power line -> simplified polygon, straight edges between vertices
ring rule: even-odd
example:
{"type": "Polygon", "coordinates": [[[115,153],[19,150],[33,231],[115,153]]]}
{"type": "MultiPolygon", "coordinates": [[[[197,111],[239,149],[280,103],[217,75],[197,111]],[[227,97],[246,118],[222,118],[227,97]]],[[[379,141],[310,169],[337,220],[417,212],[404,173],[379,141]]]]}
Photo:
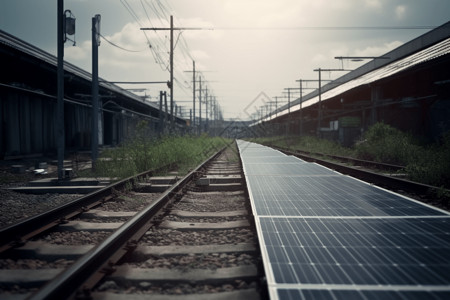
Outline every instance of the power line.
{"type": "Polygon", "coordinates": [[[113,46],[125,51],[130,52],[135,52],[133,53],[142,52],[146,51],[146,49],[140,50],[132,50],[124,48],[112,42],[102,35],[103,34],[98,33],[100,36],[101,37],[107,42],[113,46]]]}
{"type": "Polygon", "coordinates": [[[425,25],[423,26],[305,26],[283,27],[204,27],[201,29],[208,30],[313,30],[323,31],[352,30],[423,30],[434,29],[439,26],[433,26],[425,25]]]}

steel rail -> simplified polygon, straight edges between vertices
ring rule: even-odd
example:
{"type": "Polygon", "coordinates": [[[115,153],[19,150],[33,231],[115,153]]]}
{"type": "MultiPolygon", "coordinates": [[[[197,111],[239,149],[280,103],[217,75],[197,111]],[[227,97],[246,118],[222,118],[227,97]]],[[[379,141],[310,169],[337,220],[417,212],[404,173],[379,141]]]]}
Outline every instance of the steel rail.
{"type": "Polygon", "coordinates": [[[98,204],[109,199],[114,190],[121,190],[129,184],[146,177],[151,176],[156,173],[171,166],[164,166],[155,170],[146,171],[139,174],[119,181],[99,190],[55,208],[48,211],[28,218],[20,222],[0,229],[0,253],[14,247],[20,246],[28,239],[48,229],[63,223],[69,218],[73,217],[98,204]]]}
{"type": "Polygon", "coordinates": [[[305,151],[301,150],[291,150],[287,148],[280,147],[274,146],[270,146],[281,151],[288,151],[296,153],[303,154],[311,158],[311,155],[315,155],[319,156],[328,157],[350,163],[354,163],[362,166],[380,168],[391,171],[397,171],[405,169],[405,166],[393,164],[364,160],[350,157],[334,155],[316,152],[305,151]]]}
{"type": "MultiPolygon", "coordinates": [[[[404,179],[388,176],[373,172],[359,169],[332,162],[291,151],[279,149],[281,151],[286,154],[295,156],[302,159],[310,162],[314,162],[344,174],[352,176],[373,184],[396,190],[401,190],[408,193],[422,195],[436,195],[443,192],[448,195],[450,194],[450,190],[444,189],[443,188],[411,181],[404,179]]],[[[447,203],[449,199],[445,198],[447,203]]]]}
{"type": "Polygon", "coordinates": [[[158,199],[125,223],[109,237],[100,244],[95,247],[78,260],[70,267],[61,273],[38,291],[32,295],[29,299],[69,299],[75,297],[78,290],[89,298],[89,291],[103,276],[114,271],[113,265],[119,261],[127,252],[135,248],[138,241],[153,224],[152,218],[159,213],[163,207],[185,187],[188,182],[197,178],[198,175],[207,164],[221,153],[227,147],[225,147],[210,157],[170,188],[163,193],[158,199]]]}

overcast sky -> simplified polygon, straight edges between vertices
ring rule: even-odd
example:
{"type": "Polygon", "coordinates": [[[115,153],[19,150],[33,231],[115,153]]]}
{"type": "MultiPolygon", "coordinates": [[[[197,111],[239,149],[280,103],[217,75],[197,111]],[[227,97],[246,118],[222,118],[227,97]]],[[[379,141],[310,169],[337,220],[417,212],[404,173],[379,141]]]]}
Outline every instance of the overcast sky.
{"type": "MultiPolygon", "coordinates": [[[[196,60],[196,69],[202,72],[202,80],[209,82],[204,85],[220,104],[225,118],[248,119],[260,100],[255,100],[262,92],[271,97],[284,95],[284,88],[297,87],[297,79],[317,79],[316,68],[339,68],[343,65],[334,56],[379,56],[424,33],[430,29],[398,29],[398,27],[437,26],[449,21],[450,0],[233,0],[65,0],[65,9],[70,9],[76,18],[76,47],[70,41],[65,43],[65,60],[91,73],[91,18],[97,14],[101,14],[101,34],[115,46],[102,39],[99,51],[99,75],[108,81],[169,81],[168,61],[169,31],[141,31],[140,27],[168,27],[170,15],[174,16],[174,27],[197,27],[205,30],[184,30],[175,32],[175,81],[174,100],[184,107],[185,115],[192,107],[192,71],[192,59],[196,60]]],[[[5,31],[51,53],[56,54],[56,0],[0,0],[0,29],[5,31]]],[[[146,88],[152,102],[158,99],[160,90],[167,90],[166,85],[120,85],[125,88],[146,88]]],[[[362,64],[354,62],[344,62],[344,68],[353,69],[362,64]]],[[[334,73],[324,74],[325,79],[334,79],[342,74],[334,73]]],[[[308,87],[317,87],[311,82],[308,87]]]]}

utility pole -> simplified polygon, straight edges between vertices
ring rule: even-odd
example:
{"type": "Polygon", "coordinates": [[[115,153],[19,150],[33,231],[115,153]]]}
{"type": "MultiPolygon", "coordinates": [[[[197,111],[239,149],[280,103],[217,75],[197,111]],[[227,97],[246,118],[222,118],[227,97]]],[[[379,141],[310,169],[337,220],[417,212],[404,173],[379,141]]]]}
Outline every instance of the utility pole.
{"type": "MultiPolygon", "coordinates": [[[[194,133],[195,131],[195,126],[197,122],[196,105],[195,96],[197,95],[195,94],[198,89],[196,89],[196,75],[197,71],[195,67],[195,61],[193,61],[193,70],[185,71],[183,72],[192,72],[193,74],[193,80],[192,78],[193,84],[193,119],[194,133]]],[[[200,71],[200,73],[203,72],[209,72],[207,71],[200,71]]],[[[200,112],[200,118],[201,116],[201,110],[200,112]]],[[[199,102],[200,102],[202,101],[200,99],[199,102]]],[[[199,106],[201,107],[201,103],[200,104],[199,106]]],[[[200,88],[201,90],[201,85],[200,88]]]]}
{"type": "Polygon", "coordinates": [[[321,97],[321,80],[322,82],[321,76],[321,72],[326,71],[326,72],[343,71],[350,71],[352,70],[340,69],[323,69],[319,68],[313,70],[319,73],[319,77],[318,81],[319,81],[318,91],[319,95],[318,110],[318,118],[317,135],[320,136],[320,132],[322,117],[321,97]]]}
{"type": "Polygon", "coordinates": [[[174,97],[173,93],[174,89],[173,90],[174,85],[173,76],[174,72],[173,63],[174,57],[173,36],[173,29],[174,31],[173,24],[173,17],[171,14],[170,19],[170,87],[169,85],[170,91],[170,112],[171,116],[170,125],[171,132],[173,132],[174,128],[174,123],[173,108],[174,110],[173,103],[173,97],[174,97]]]}
{"type": "Polygon", "coordinates": [[[205,132],[208,132],[208,87],[206,87],[205,96],[205,108],[206,112],[205,117],[206,115],[205,122],[205,132]]]}
{"type": "Polygon", "coordinates": [[[167,95],[168,94],[164,93],[164,102],[165,110],[164,121],[165,125],[164,128],[167,124],[168,116],[168,110],[167,95]]]}
{"type": "Polygon", "coordinates": [[[58,168],[58,180],[62,180],[64,176],[63,172],[64,150],[65,141],[64,118],[64,69],[63,65],[64,61],[64,0],[58,0],[57,7],[57,53],[58,57],[57,66],[57,126],[56,130],[57,134],[57,146],[58,168]]]}
{"type": "Polygon", "coordinates": [[[290,91],[293,90],[299,90],[299,88],[283,88],[288,91],[288,112],[290,115],[290,91]]]}
{"type": "Polygon", "coordinates": [[[281,98],[278,96],[273,97],[275,98],[275,116],[277,119],[278,107],[278,98],[281,98]]]}
{"type": "Polygon", "coordinates": [[[174,83],[173,79],[174,71],[174,66],[173,62],[174,58],[174,47],[173,34],[174,30],[204,30],[204,28],[174,28],[173,20],[173,16],[171,14],[170,19],[170,28],[140,28],[140,30],[147,30],[158,31],[162,30],[165,31],[170,30],[170,79],[168,85],[169,83],[170,95],[170,110],[171,131],[173,131],[174,127],[173,105],[174,93],[174,83]]]}
{"type": "Polygon", "coordinates": [[[290,106],[290,94],[291,90],[299,90],[299,88],[285,88],[285,90],[288,90],[288,123],[287,130],[286,128],[287,134],[288,134],[290,130],[291,121],[290,106]]]}
{"type": "Polygon", "coordinates": [[[303,103],[302,94],[302,80],[299,80],[300,97],[299,102],[300,107],[299,108],[299,136],[303,135],[302,134],[302,129],[303,131],[302,124],[302,101],[303,103]]]}
{"type": "Polygon", "coordinates": [[[91,150],[92,166],[94,169],[98,158],[99,131],[99,122],[101,123],[99,116],[100,112],[99,107],[99,97],[98,93],[99,89],[98,84],[98,47],[100,44],[100,22],[101,16],[98,14],[92,18],[92,111],[91,150]]]}
{"type": "MultiPolygon", "coordinates": [[[[75,19],[70,10],[64,11],[64,0],[58,0],[57,3],[57,111],[56,128],[57,154],[58,161],[57,166],[58,180],[62,180],[64,177],[64,169],[65,136],[64,115],[64,42],[68,39],[67,35],[75,35],[75,19]]],[[[75,47],[75,40],[70,40],[73,41],[75,47]]]]}
{"type": "Polygon", "coordinates": [[[193,61],[193,122],[192,124],[195,131],[196,118],[195,109],[195,91],[196,87],[195,84],[196,80],[195,79],[195,61],[193,61]]]}
{"type": "Polygon", "coordinates": [[[199,78],[199,135],[201,134],[202,130],[202,117],[201,110],[202,90],[202,86],[201,75],[199,78]]]}
{"type": "Polygon", "coordinates": [[[166,97],[166,92],[160,91],[160,95],[159,112],[159,135],[161,136],[164,132],[164,126],[163,103],[163,97],[166,97]]]}
{"type": "MultiPolygon", "coordinates": [[[[299,121],[300,125],[299,132],[301,136],[303,130],[302,121],[302,105],[303,99],[302,97],[303,93],[303,89],[314,89],[316,88],[311,88],[303,87],[302,83],[305,82],[316,82],[319,80],[309,80],[299,79],[301,80],[296,80],[296,82],[299,82],[300,95],[299,104],[300,105],[299,112],[299,116],[300,120],[299,121]]],[[[326,81],[330,81],[332,80],[328,80],[326,81]]]]}

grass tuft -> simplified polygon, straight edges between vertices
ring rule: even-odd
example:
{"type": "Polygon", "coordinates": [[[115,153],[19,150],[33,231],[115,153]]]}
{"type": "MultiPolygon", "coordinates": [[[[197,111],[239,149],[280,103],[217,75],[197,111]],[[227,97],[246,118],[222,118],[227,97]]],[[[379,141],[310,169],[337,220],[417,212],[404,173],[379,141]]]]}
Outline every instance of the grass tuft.
{"type": "Polygon", "coordinates": [[[423,183],[445,188],[450,188],[450,132],[443,136],[442,140],[438,143],[430,145],[424,145],[420,143],[418,138],[383,123],[377,123],[368,129],[365,133],[363,139],[352,148],[343,147],[338,143],[310,136],[296,137],[277,137],[252,139],[252,141],[263,144],[310,152],[351,157],[405,166],[405,171],[409,179],[423,183]]]}
{"type": "Polygon", "coordinates": [[[144,121],[139,127],[134,137],[119,147],[103,151],[96,165],[95,169],[94,176],[99,177],[107,177],[120,179],[135,175],[148,170],[158,168],[169,165],[176,165],[181,173],[185,173],[191,168],[197,165],[226,145],[229,141],[225,139],[217,137],[213,138],[206,135],[198,136],[165,136],[161,138],[149,137],[146,133],[147,126],[144,121]]]}

